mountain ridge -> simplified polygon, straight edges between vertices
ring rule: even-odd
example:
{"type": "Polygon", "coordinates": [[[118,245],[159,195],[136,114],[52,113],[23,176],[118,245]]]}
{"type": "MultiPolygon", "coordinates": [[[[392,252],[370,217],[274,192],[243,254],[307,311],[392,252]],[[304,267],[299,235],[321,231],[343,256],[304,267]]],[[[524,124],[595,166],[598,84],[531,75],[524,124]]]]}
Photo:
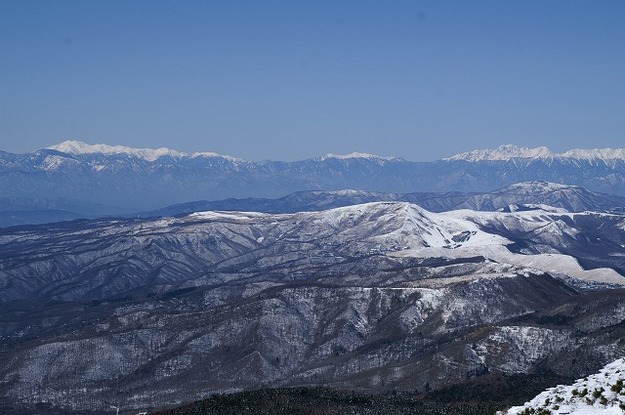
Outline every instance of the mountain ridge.
{"type": "MultiPolygon", "coordinates": [[[[518,146],[513,144],[504,144],[492,149],[473,150],[442,158],[443,161],[463,160],[468,161],[493,160],[509,160],[514,158],[529,159],[561,158],[566,159],[592,159],[607,160],[620,159],[625,160],[625,148],[595,148],[585,149],[577,148],[558,153],[551,151],[547,146],[531,147],[518,146]]],[[[90,144],[77,140],[67,140],[46,148],[72,154],[125,154],[143,158],[149,161],[154,161],[163,156],[178,157],[213,157],[227,159],[233,161],[255,163],[253,161],[213,152],[184,152],[164,147],[158,148],[139,148],[121,145],[97,144],[90,144]]],[[[383,156],[362,152],[353,152],[345,154],[328,153],[324,155],[301,160],[318,160],[323,161],[329,159],[356,159],[360,158],[390,161],[408,161],[394,156],[383,156]]],[[[266,160],[270,161],[280,161],[278,160],[266,160]]]]}
{"type": "Polygon", "coordinates": [[[625,270],[623,215],[534,210],[510,212],[470,212],[433,213],[406,202],[377,202],[323,211],[288,214],[266,214],[255,212],[202,212],[175,218],[143,219],[100,219],[0,230],[0,339],[0,394],[5,405],[24,406],[44,403],[81,410],[100,410],[111,402],[125,411],[193,401],[213,394],[268,387],[321,386],[377,393],[392,391],[423,392],[493,373],[528,374],[546,367],[564,376],[581,376],[623,353],[624,277],[613,270],[625,270]],[[592,260],[598,251],[607,260],[582,268],[579,263],[592,260]]]}
{"type": "Polygon", "coordinates": [[[123,154],[141,158],[151,162],[155,161],[162,157],[167,156],[177,158],[187,157],[191,158],[202,157],[206,157],[223,158],[233,162],[243,162],[243,159],[211,152],[199,152],[187,153],[163,147],[155,149],[151,148],[137,148],[120,145],[96,144],[91,145],[81,141],[75,140],[68,140],[61,143],[47,147],[50,149],[65,153],[78,155],[83,154],[123,154]]]}
{"type": "MultiPolygon", "coordinates": [[[[88,203],[113,206],[119,211],[146,211],[193,200],[215,200],[231,198],[279,198],[298,191],[327,191],[350,189],[388,193],[437,192],[487,192],[519,182],[542,181],[580,186],[592,191],[625,196],[625,159],[609,157],[599,158],[514,158],[507,160],[441,160],[430,162],[413,162],[391,157],[383,157],[362,153],[331,155],[293,162],[269,161],[252,162],[212,153],[183,153],[167,149],[136,149],[120,146],[92,145],[68,142],[56,148],[74,152],[67,153],[52,148],[19,155],[0,152],[0,190],[14,197],[49,199],[73,199],[88,203]]],[[[14,210],[13,208],[0,206],[0,210],[14,210]]],[[[79,211],[69,206],[69,211],[79,211]]]]}
{"type": "Polygon", "coordinates": [[[389,193],[349,189],[330,191],[299,191],[277,199],[259,198],[234,198],[210,201],[202,200],[177,204],[154,210],[138,213],[100,204],[86,203],[78,200],[13,197],[0,197],[0,227],[14,226],[43,223],[83,218],[88,219],[111,216],[132,217],[141,217],[174,216],[202,210],[247,211],[256,211],[268,213],[293,213],[301,211],[316,211],[376,201],[402,201],[414,203],[432,212],[440,212],[461,209],[488,211],[503,209],[522,209],[537,205],[544,205],[564,209],[571,212],[593,211],[602,212],[623,212],[625,208],[625,197],[593,192],[589,191],[578,186],[566,185],[539,181],[516,183],[516,184],[484,193],[443,192],[389,193]]]}
{"type": "Polygon", "coordinates": [[[549,206],[565,209],[570,212],[593,211],[605,212],[625,210],[625,197],[621,197],[589,191],[578,186],[557,184],[541,181],[514,183],[506,187],[483,193],[476,192],[472,193],[451,192],[441,193],[430,192],[418,193],[387,193],[348,189],[333,191],[303,191],[290,194],[282,198],[272,199],[249,198],[245,199],[230,199],[215,201],[195,201],[166,207],[149,212],[142,212],[139,217],[160,216],[173,216],[200,210],[224,210],[228,211],[245,210],[252,210],[269,213],[292,213],[300,211],[314,211],[377,201],[402,201],[414,203],[433,212],[440,212],[461,209],[488,211],[503,209],[513,205],[543,204],[549,206]]]}
{"type": "Polygon", "coordinates": [[[552,159],[556,158],[563,159],[600,160],[604,161],[618,159],[622,160],[625,159],[625,148],[615,148],[571,149],[561,153],[556,153],[544,146],[532,148],[507,144],[499,146],[495,149],[473,150],[468,152],[460,153],[442,160],[452,161],[456,160],[473,161],[471,162],[490,160],[508,161],[515,158],[522,159],[552,159]]]}

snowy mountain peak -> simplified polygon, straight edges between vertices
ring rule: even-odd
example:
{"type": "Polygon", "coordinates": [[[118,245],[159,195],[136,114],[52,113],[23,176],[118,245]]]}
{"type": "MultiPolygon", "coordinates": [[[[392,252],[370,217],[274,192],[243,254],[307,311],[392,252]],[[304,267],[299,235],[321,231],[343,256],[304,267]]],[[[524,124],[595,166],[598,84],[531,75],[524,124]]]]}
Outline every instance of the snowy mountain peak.
{"type": "Polygon", "coordinates": [[[145,159],[149,161],[153,161],[163,156],[167,156],[180,157],[186,154],[166,148],[151,149],[147,148],[135,148],[118,145],[114,146],[106,144],[88,144],[84,142],[75,140],[69,140],[48,148],[71,154],[94,154],[98,153],[105,154],[126,154],[145,159]]]}
{"type": "Polygon", "coordinates": [[[402,159],[394,157],[387,157],[379,156],[367,153],[359,152],[353,152],[348,154],[339,154],[329,153],[325,155],[320,157],[320,160],[323,161],[330,159],[338,159],[342,160],[351,159],[366,159],[378,161],[398,161],[402,159]]]}
{"type": "Polygon", "coordinates": [[[475,150],[465,153],[461,153],[445,159],[450,161],[457,160],[473,161],[488,160],[508,160],[514,158],[546,158],[554,155],[548,148],[543,146],[534,148],[525,147],[521,147],[514,145],[508,144],[506,145],[502,145],[494,149],[475,150]]]}
{"type": "MultiPolygon", "coordinates": [[[[250,223],[254,221],[269,223],[276,227],[287,226],[291,230],[293,226],[300,227],[297,238],[309,238],[313,234],[315,239],[324,238],[328,235],[335,237],[341,235],[349,241],[361,243],[366,240],[374,243],[375,249],[383,249],[379,246],[396,246],[406,250],[440,249],[440,256],[447,250],[472,246],[501,246],[511,242],[505,238],[481,231],[475,224],[463,218],[429,212],[417,205],[406,202],[373,202],[336,208],[318,212],[308,212],[278,215],[254,212],[233,212],[207,211],[190,214],[186,220],[192,221],[221,220],[226,219],[232,223],[250,223]]],[[[272,239],[268,236],[263,236],[264,242],[272,239]]]]}
{"type": "Polygon", "coordinates": [[[216,153],[208,152],[197,152],[192,154],[181,152],[167,148],[160,148],[156,149],[146,148],[136,148],[119,145],[114,146],[106,144],[88,144],[84,142],[75,140],[69,140],[47,148],[71,154],[125,154],[144,159],[148,161],[154,161],[161,157],[166,156],[174,157],[178,158],[187,157],[195,158],[200,157],[218,157],[227,159],[231,161],[240,161],[233,157],[220,155],[216,153]]]}
{"type": "Polygon", "coordinates": [[[221,158],[229,161],[235,163],[244,162],[245,160],[238,158],[226,155],[224,155],[212,152],[195,152],[190,155],[191,158],[221,158]]]}
{"type": "Polygon", "coordinates": [[[609,148],[597,149],[572,149],[562,153],[555,153],[543,146],[533,148],[525,147],[521,147],[514,145],[509,144],[502,145],[494,149],[475,150],[468,152],[457,154],[444,160],[448,161],[463,160],[465,161],[500,160],[504,161],[517,158],[526,159],[543,159],[552,158],[567,159],[590,160],[611,160],[620,159],[625,160],[625,148],[621,148],[613,149],[609,148]]]}

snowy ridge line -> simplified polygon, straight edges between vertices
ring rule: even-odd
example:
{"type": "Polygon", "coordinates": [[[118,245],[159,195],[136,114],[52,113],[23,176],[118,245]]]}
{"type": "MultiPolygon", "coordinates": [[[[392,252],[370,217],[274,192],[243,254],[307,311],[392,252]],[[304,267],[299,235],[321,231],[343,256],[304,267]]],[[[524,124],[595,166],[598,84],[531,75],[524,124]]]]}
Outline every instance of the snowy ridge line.
{"type": "Polygon", "coordinates": [[[158,149],[144,148],[136,148],[119,145],[114,146],[106,144],[88,144],[84,142],[75,140],[68,140],[56,145],[51,146],[47,148],[70,154],[125,154],[137,157],[142,158],[148,161],[154,161],[161,157],[166,156],[177,158],[186,158],[209,157],[222,158],[234,162],[240,162],[245,160],[234,157],[211,152],[201,152],[187,153],[163,147],[158,149]]]}
{"type": "Polygon", "coordinates": [[[556,153],[544,146],[532,148],[528,147],[521,147],[514,145],[509,144],[502,145],[494,149],[475,150],[463,153],[460,153],[448,158],[444,158],[445,161],[454,161],[461,160],[475,162],[473,161],[493,160],[504,161],[516,158],[529,159],[568,159],[591,160],[625,160],[625,148],[620,148],[614,149],[610,148],[596,149],[573,149],[560,153],[556,153]]]}
{"type": "MultiPolygon", "coordinates": [[[[77,140],[69,140],[46,148],[70,154],[125,154],[144,159],[152,162],[163,156],[167,156],[177,158],[196,158],[200,157],[215,158],[222,158],[232,162],[243,162],[247,161],[243,159],[211,152],[195,152],[191,153],[183,152],[163,147],[155,149],[149,148],[137,148],[120,145],[96,144],[90,144],[77,140]]],[[[347,154],[341,154],[329,153],[316,159],[322,161],[333,159],[343,160],[356,159],[365,159],[373,161],[402,161],[402,159],[395,157],[385,157],[362,152],[354,152],[347,154]]]]}
{"type": "Polygon", "coordinates": [[[324,155],[319,158],[320,161],[324,161],[330,159],[337,159],[341,160],[354,159],[363,159],[385,161],[402,161],[402,159],[395,157],[388,157],[380,156],[372,154],[360,152],[354,152],[347,154],[341,154],[329,153],[324,155]]]}
{"type": "Polygon", "coordinates": [[[481,256],[500,264],[507,264],[516,269],[531,273],[545,273],[564,278],[572,278],[579,281],[620,285],[625,285],[625,278],[613,269],[608,267],[584,269],[575,257],[561,253],[515,254],[506,247],[513,242],[500,235],[480,230],[483,226],[513,218],[521,233],[548,229],[549,234],[575,237],[577,231],[564,227],[563,217],[573,218],[575,214],[545,206],[538,210],[507,213],[497,212],[478,212],[470,210],[461,210],[439,213],[430,212],[414,204],[406,202],[372,202],[363,204],[332,209],[321,212],[308,212],[285,214],[272,214],[253,212],[229,212],[209,211],[192,213],[186,217],[190,220],[225,220],[241,223],[272,220],[279,222],[303,223],[313,220],[321,229],[329,225],[334,229],[353,227],[355,218],[365,219],[375,218],[368,226],[375,228],[385,227],[386,231],[376,237],[395,241],[405,249],[387,253],[396,257],[412,257],[419,258],[436,257],[453,259],[481,256]]]}
{"type": "Polygon", "coordinates": [[[625,359],[621,358],[607,365],[597,373],[576,381],[571,386],[559,385],[542,392],[530,401],[521,406],[516,406],[504,411],[500,411],[496,415],[520,415],[539,414],[562,415],[566,414],[573,415],[589,415],[593,414],[600,415],[619,415],[625,413],[625,359]]]}
{"type": "MultiPolygon", "coordinates": [[[[625,160],[625,148],[579,149],[573,149],[560,153],[556,153],[544,146],[532,148],[506,144],[493,149],[474,150],[441,159],[445,161],[455,161],[459,160],[470,161],[496,160],[505,161],[517,158],[524,159],[550,159],[595,160],[625,160]]],[[[47,148],[71,154],[125,154],[142,158],[149,161],[154,161],[161,157],[166,156],[177,158],[186,158],[209,157],[221,158],[234,162],[243,162],[243,159],[211,152],[199,152],[187,153],[163,147],[155,149],[149,148],[136,148],[122,145],[90,144],[76,140],[68,140],[47,148]]],[[[354,152],[346,154],[329,153],[314,159],[320,161],[335,159],[339,160],[362,159],[381,162],[391,162],[404,161],[404,159],[391,156],[381,156],[363,152],[354,152]]]]}

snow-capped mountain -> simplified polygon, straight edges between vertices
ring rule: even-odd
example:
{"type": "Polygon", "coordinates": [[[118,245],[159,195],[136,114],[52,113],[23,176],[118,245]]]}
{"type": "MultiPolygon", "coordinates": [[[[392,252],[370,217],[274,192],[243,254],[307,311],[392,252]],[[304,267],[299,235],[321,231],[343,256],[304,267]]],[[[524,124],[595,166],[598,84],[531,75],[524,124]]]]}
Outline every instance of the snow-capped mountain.
{"type": "Polygon", "coordinates": [[[625,278],[614,269],[625,269],[625,217],[618,215],[564,212],[558,209],[497,212],[458,211],[435,214],[407,202],[378,202],[321,211],[283,214],[228,212],[198,212],[176,218],[140,219],[106,219],[0,230],[0,363],[0,391],[6,405],[32,405],[42,402],[84,410],[99,409],[112,400],[128,410],[195,400],[213,393],[276,386],[318,385],[374,392],[428,390],[494,373],[523,375],[546,368],[563,376],[580,376],[624,354],[625,278]],[[610,258],[606,265],[580,266],[599,252],[610,258]]]}
{"type": "Polygon", "coordinates": [[[394,157],[385,157],[371,154],[367,153],[357,152],[353,152],[348,154],[339,154],[329,153],[319,158],[320,161],[325,161],[331,159],[345,160],[354,159],[362,159],[371,160],[379,162],[398,161],[403,161],[402,159],[394,157]]]}
{"type": "Polygon", "coordinates": [[[186,153],[166,148],[151,149],[149,148],[135,148],[119,145],[113,146],[105,144],[96,144],[92,145],[76,140],[69,140],[47,148],[65,153],[77,155],[94,154],[115,155],[126,155],[144,159],[152,163],[162,157],[181,158],[195,158],[199,157],[214,158],[222,158],[234,162],[243,162],[243,160],[233,157],[210,152],[202,152],[186,153]]]}
{"type": "Polygon", "coordinates": [[[143,148],[133,148],[119,145],[114,146],[103,144],[96,144],[92,145],[76,140],[69,140],[47,148],[65,153],[78,155],[79,154],[126,154],[142,158],[148,161],[153,161],[163,156],[180,157],[186,154],[166,148],[153,149],[143,148]]]}
{"type": "MultiPolygon", "coordinates": [[[[387,193],[438,192],[487,192],[519,182],[540,181],[581,186],[592,191],[625,195],[625,160],[622,149],[576,150],[555,154],[544,148],[528,149],[506,146],[497,150],[480,151],[433,162],[413,162],[391,157],[383,157],[362,153],[326,156],[294,162],[266,161],[253,162],[207,152],[185,153],[167,149],[139,149],[101,144],[91,145],[75,141],[70,141],[25,155],[0,152],[0,187],[4,195],[41,201],[76,200],[80,202],[111,206],[111,212],[150,210],[194,200],[215,200],[229,198],[277,198],[297,191],[320,190],[327,191],[349,189],[387,193]]],[[[15,210],[8,206],[0,206],[4,210],[15,210]]]]}
{"type": "Polygon", "coordinates": [[[547,414],[556,415],[619,415],[625,412],[625,359],[621,358],[608,364],[597,373],[578,380],[571,385],[559,385],[539,394],[535,398],[523,405],[514,407],[498,413],[500,415],[547,414]]]}
{"type": "Polygon", "coordinates": [[[507,144],[509,145],[502,145],[495,149],[474,150],[469,152],[457,154],[443,160],[453,161],[458,160],[470,161],[472,162],[486,160],[503,160],[505,161],[516,158],[523,158],[536,159],[551,158],[555,156],[548,148],[543,146],[534,148],[521,147],[507,144]]]}
{"type": "Polygon", "coordinates": [[[474,162],[479,161],[508,161],[514,159],[544,159],[551,160],[555,159],[566,160],[591,160],[597,162],[607,163],[614,160],[625,160],[625,148],[621,148],[613,149],[609,148],[599,149],[573,149],[560,153],[555,153],[543,146],[534,148],[522,147],[511,145],[502,145],[495,149],[474,150],[469,152],[458,154],[445,159],[451,161],[461,160],[474,162]]]}

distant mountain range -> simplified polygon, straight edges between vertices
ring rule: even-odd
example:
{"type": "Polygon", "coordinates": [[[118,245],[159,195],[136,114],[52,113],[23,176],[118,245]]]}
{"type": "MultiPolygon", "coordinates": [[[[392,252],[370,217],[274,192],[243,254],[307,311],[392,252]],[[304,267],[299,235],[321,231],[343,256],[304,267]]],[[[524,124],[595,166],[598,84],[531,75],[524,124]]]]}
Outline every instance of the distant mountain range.
{"type": "Polygon", "coordinates": [[[390,201],[415,203],[433,212],[441,212],[460,209],[469,209],[482,211],[513,210],[529,209],[542,205],[560,208],[570,212],[592,211],[622,213],[625,209],[625,197],[589,191],[578,186],[564,185],[546,182],[527,182],[519,183],[489,192],[475,193],[452,192],[438,193],[433,192],[393,193],[372,192],[361,190],[305,191],[296,192],[281,198],[274,199],[260,198],[227,199],[214,201],[195,201],[178,204],[155,210],[138,213],[112,215],[99,205],[63,200],[55,202],[54,209],[28,209],[28,201],[16,199],[10,200],[18,209],[11,211],[0,211],[0,227],[49,223],[73,220],[111,216],[146,218],[176,216],[202,211],[251,211],[269,213],[291,213],[309,211],[317,211],[371,202],[390,201]],[[71,205],[81,207],[82,214],[62,209],[71,205]]]}
{"type": "Polygon", "coordinates": [[[625,149],[572,150],[558,154],[543,147],[531,149],[512,146],[502,146],[494,150],[479,150],[432,162],[413,162],[391,157],[382,157],[361,153],[342,155],[331,154],[313,159],[292,162],[270,161],[254,162],[208,152],[184,153],[167,149],[138,149],[122,146],[90,145],[77,141],[68,141],[52,147],[25,154],[0,153],[0,210],[14,213],[27,211],[62,210],[68,217],[128,214],[196,200],[214,200],[230,198],[276,198],[300,191],[327,191],[349,189],[386,193],[443,192],[488,192],[520,182],[541,181],[581,186],[589,190],[625,196],[625,149]]]}
{"type": "Polygon", "coordinates": [[[619,160],[625,160],[625,148],[613,149],[608,148],[602,149],[574,149],[561,153],[555,153],[543,146],[534,148],[520,147],[513,145],[501,145],[497,149],[475,150],[460,154],[444,159],[450,161],[457,160],[461,160],[474,162],[479,161],[509,161],[515,159],[535,159],[542,160],[548,163],[552,163],[556,161],[565,162],[574,162],[574,160],[585,161],[593,161],[596,163],[603,163],[610,164],[615,163],[619,160]]]}
{"type": "Polygon", "coordinates": [[[593,211],[604,212],[623,212],[625,208],[625,197],[589,191],[578,186],[564,185],[546,182],[523,182],[489,192],[474,193],[452,192],[439,193],[433,192],[393,193],[370,192],[362,190],[315,191],[301,191],[276,199],[253,198],[237,199],[228,199],[216,201],[197,201],[179,204],[139,214],[139,217],[173,216],[208,210],[227,211],[253,211],[269,213],[292,213],[306,211],[316,211],[371,202],[389,201],[412,202],[432,212],[441,212],[462,209],[485,211],[495,211],[503,209],[521,209],[537,205],[546,205],[564,209],[571,212],[593,211]]]}

